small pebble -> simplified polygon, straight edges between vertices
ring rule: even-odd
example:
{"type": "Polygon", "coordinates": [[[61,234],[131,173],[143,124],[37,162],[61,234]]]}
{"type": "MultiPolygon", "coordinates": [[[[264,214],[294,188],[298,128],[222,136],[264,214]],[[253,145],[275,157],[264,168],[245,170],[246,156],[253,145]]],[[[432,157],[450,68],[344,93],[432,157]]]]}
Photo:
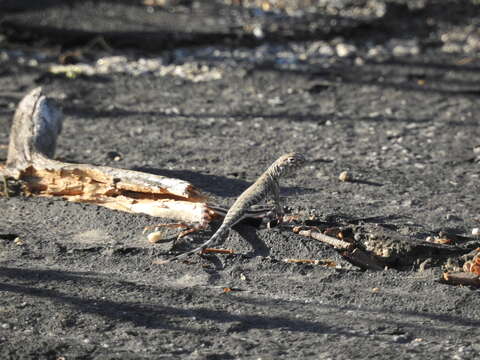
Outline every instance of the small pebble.
{"type": "Polygon", "coordinates": [[[355,46],[343,43],[340,43],[336,45],[336,52],[339,57],[348,57],[354,54],[356,51],[357,50],[355,46]]]}
{"type": "Polygon", "coordinates": [[[409,340],[407,335],[403,334],[401,335],[396,335],[392,337],[392,341],[398,343],[407,343],[408,341],[409,340]]]}
{"type": "Polygon", "coordinates": [[[16,237],[13,242],[17,245],[21,246],[24,245],[24,241],[18,237],[16,237]]]}
{"type": "Polygon", "coordinates": [[[355,60],[355,65],[359,66],[363,66],[365,64],[365,60],[364,59],[360,57],[356,57],[355,60]]]}
{"type": "Polygon", "coordinates": [[[333,56],[334,55],[334,51],[332,47],[330,45],[326,44],[319,46],[318,51],[319,55],[327,57],[333,56]]]}
{"type": "Polygon", "coordinates": [[[147,238],[150,243],[156,243],[162,239],[163,237],[163,233],[159,231],[155,231],[147,235],[147,238]]]}
{"type": "Polygon", "coordinates": [[[344,171],[340,173],[339,178],[340,181],[345,182],[351,181],[352,178],[349,172],[345,171],[344,171]]]}
{"type": "Polygon", "coordinates": [[[28,305],[27,302],[23,302],[19,304],[18,303],[17,308],[24,308],[28,305]]]}

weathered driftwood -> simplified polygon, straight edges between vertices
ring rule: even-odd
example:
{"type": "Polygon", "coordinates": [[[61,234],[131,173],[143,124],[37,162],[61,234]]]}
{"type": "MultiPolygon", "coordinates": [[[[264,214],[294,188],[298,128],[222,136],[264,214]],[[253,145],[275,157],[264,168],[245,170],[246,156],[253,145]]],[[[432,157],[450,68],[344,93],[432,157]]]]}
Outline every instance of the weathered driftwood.
{"type": "Polygon", "coordinates": [[[19,105],[14,115],[6,165],[0,167],[0,174],[22,180],[24,192],[32,195],[49,197],[58,196],[70,201],[91,203],[122,211],[147,214],[153,216],[179,220],[190,223],[209,221],[213,213],[207,206],[199,191],[186,181],[140,172],[86,164],[74,164],[53,160],[57,139],[62,127],[62,115],[54,103],[42,94],[41,88],[36,88],[26,95],[19,105]]]}

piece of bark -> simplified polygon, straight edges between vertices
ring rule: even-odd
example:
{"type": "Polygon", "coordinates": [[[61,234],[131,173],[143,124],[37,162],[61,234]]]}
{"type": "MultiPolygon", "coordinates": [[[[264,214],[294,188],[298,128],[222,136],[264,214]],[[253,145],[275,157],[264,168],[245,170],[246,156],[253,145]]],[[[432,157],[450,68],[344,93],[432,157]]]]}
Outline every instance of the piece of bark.
{"type": "Polygon", "coordinates": [[[456,285],[462,285],[480,287],[480,277],[476,274],[464,272],[444,272],[441,281],[447,284],[456,285]]]}
{"type": "Polygon", "coordinates": [[[74,164],[53,160],[57,139],[62,127],[62,115],[54,103],[43,95],[41,88],[36,88],[26,95],[17,107],[13,121],[6,165],[0,168],[0,173],[22,181],[25,193],[44,197],[59,196],[69,201],[91,203],[122,211],[147,214],[153,216],[173,219],[191,223],[207,223],[213,214],[204,201],[205,199],[195,187],[186,181],[135,171],[85,164],[74,164]]]}

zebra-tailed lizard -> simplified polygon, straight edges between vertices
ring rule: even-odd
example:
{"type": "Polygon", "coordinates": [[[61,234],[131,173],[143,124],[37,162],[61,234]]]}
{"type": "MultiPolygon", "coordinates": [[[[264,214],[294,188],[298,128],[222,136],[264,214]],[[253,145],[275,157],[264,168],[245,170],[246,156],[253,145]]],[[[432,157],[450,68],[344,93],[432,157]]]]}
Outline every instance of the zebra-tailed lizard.
{"type": "Polygon", "coordinates": [[[292,172],[304,164],[305,160],[302,154],[294,153],[288,153],[279,157],[256,181],[239,196],[227,212],[221,225],[211,238],[195,249],[158,263],[165,263],[184,258],[191,254],[198,252],[206,248],[210,244],[218,240],[224,239],[232,227],[248,216],[251,206],[261,201],[269,194],[273,195],[276,216],[280,217],[283,211],[280,202],[280,189],[279,182],[280,178],[292,172]]]}

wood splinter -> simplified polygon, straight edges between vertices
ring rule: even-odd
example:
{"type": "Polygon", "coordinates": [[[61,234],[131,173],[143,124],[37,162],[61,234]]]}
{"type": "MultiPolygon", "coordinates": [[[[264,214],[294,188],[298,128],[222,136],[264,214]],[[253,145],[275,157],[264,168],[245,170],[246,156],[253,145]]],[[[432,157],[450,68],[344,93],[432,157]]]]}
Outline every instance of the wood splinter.
{"type": "Polygon", "coordinates": [[[152,216],[178,220],[188,223],[209,223],[212,214],[199,191],[192,185],[186,181],[141,172],[87,164],[74,164],[53,160],[58,136],[62,127],[62,115],[53,102],[42,94],[41,88],[36,88],[26,95],[19,104],[13,118],[6,165],[0,165],[0,174],[22,181],[23,192],[28,195],[48,197],[59,196],[69,201],[90,203],[121,211],[146,214],[152,216]]]}

